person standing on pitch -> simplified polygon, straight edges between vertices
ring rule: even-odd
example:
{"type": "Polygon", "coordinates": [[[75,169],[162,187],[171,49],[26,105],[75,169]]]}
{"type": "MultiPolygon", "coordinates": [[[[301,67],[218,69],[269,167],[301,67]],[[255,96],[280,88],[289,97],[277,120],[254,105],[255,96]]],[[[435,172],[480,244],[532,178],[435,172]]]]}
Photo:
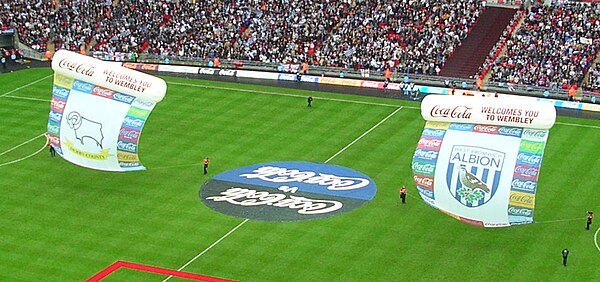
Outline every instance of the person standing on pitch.
{"type": "Polygon", "coordinates": [[[590,228],[591,223],[592,225],[593,216],[593,212],[589,211],[588,212],[587,219],[586,230],[589,230],[590,228]]]}
{"type": "Polygon", "coordinates": [[[312,105],[313,97],[311,96],[310,95],[307,99],[308,107],[312,107],[312,105]]]}
{"type": "Polygon", "coordinates": [[[405,204],[405,202],[407,191],[405,186],[402,186],[400,190],[400,196],[402,204],[405,204]]]}
{"type": "Polygon", "coordinates": [[[49,143],[48,144],[49,150],[51,157],[55,157],[56,153],[56,151],[54,147],[49,143]]]}
{"type": "Polygon", "coordinates": [[[566,248],[562,250],[563,264],[565,266],[567,266],[567,259],[569,254],[569,250],[566,248]]]}
{"type": "Polygon", "coordinates": [[[207,156],[204,160],[203,164],[204,174],[205,175],[207,174],[207,170],[209,165],[209,159],[207,156]]]}

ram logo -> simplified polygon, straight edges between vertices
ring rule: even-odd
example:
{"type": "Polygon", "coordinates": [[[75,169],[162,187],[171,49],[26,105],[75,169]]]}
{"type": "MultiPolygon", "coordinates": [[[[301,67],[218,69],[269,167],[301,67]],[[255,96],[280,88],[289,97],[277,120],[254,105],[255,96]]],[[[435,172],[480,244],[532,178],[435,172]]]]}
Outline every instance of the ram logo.
{"type": "Polygon", "coordinates": [[[95,141],[98,147],[102,148],[103,135],[102,130],[102,124],[88,119],[83,117],[77,112],[69,112],[67,119],[67,123],[72,130],[73,128],[75,135],[76,139],[80,141],[83,146],[84,144],[84,139],[87,138],[95,141]]]}

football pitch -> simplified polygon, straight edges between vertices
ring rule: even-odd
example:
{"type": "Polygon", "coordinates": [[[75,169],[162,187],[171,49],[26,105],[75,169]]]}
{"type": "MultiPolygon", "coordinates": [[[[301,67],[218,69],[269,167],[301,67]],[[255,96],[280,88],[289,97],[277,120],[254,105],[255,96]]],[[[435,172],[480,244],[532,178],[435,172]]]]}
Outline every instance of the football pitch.
{"type": "Polygon", "coordinates": [[[102,281],[185,281],[157,270],[163,269],[242,281],[600,281],[600,223],[594,222],[590,231],[585,231],[585,217],[588,210],[600,213],[599,170],[600,121],[558,116],[547,143],[536,196],[535,223],[507,228],[480,228],[462,223],[430,207],[421,200],[412,180],[411,160],[424,125],[417,102],[362,96],[180,78],[164,77],[168,85],[167,96],[155,107],[144,128],[140,143],[140,157],[147,171],[125,173],[103,172],[78,167],[48,153],[45,136],[52,89],[52,71],[48,69],[29,69],[0,76],[0,281],[85,281],[119,261],[142,265],[141,269],[122,267],[107,271],[102,281]],[[373,200],[350,212],[322,219],[288,222],[255,221],[221,214],[206,206],[199,197],[200,186],[213,176],[226,171],[254,164],[280,161],[300,161],[333,164],[360,171],[376,181],[377,193],[373,200]],[[403,184],[409,188],[407,204],[400,204],[398,190],[403,184]],[[563,267],[561,252],[564,247],[571,251],[568,267],[563,267]],[[208,156],[211,160],[208,175],[202,174],[202,160],[208,156]],[[306,106],[307,95],[314,96],[313,107],[306,106]]]}

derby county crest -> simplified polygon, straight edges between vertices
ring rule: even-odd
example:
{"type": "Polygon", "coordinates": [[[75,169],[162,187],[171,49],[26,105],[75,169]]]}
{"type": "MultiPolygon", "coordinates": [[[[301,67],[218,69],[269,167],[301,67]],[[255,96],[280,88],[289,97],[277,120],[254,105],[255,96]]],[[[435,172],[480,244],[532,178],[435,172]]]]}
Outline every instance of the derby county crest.
{"type": "Polygon", "coordinates": [[[488,202],[494,195],[497,190],[505,156],[505,153],[495,150],[480,147],[460,145],[455,145],[452,149],[446,174],[446,182],[449,190],[456,200],[468,207],[478,207],[488,202]]]}

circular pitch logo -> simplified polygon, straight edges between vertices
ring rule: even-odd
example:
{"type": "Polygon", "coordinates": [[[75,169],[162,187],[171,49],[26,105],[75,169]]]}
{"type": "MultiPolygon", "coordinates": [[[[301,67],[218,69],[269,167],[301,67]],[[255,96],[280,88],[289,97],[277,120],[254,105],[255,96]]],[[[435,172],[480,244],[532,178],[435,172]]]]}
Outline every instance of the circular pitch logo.
{"type": "Polygon", "coordinates": [[[340,166],[320,163],[300,162],[276,162],[251,165],[231,170],[217,175],[205,183],[200,190],[199,195],[202,201],[211,208],[225,214],[248,219],[268,221],[295,221],[322,218],[347,212],[355,209],[372,200],[376,193],[376,186],[372,179],[357,171],[340,166]]]}

